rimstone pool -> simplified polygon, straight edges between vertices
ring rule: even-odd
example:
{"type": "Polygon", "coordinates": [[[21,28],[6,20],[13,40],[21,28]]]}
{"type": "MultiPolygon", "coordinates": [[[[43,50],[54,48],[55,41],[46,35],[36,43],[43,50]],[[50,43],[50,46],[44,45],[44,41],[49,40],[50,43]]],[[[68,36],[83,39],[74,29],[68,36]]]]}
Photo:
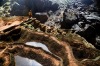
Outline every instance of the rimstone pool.
{"type": "MultiPolygon", "coordinates": [[[[15,60],[16,66],[43,66],[41,64],[36,61],[32,59],[30,59],[23,57],[19,56],[15,56],[15,60]]],[[[27,42],[26,45],[28,45],[36,47],[40,47],[45,50],[49,52],[51,52],[49,50],[44,44],[35,42],[27,42]]]]}

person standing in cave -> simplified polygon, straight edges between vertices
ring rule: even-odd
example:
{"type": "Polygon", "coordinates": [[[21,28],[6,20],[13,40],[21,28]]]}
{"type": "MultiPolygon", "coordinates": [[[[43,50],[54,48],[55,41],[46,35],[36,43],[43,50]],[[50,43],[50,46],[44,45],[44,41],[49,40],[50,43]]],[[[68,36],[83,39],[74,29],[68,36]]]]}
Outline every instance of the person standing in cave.
{"type": "Polygon", "coordinates": [[[28,14],[30,19],[31,17],[32,19],[33,14],[32,16],[32,10],[30,10],[28,14]]]}

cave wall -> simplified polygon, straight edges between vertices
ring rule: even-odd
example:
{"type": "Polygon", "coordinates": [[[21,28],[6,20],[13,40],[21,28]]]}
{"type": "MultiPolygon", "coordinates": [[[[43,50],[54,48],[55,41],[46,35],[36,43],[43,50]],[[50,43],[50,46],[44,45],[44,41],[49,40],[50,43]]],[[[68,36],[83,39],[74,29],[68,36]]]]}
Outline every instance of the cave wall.
{"type": "Polygon", "coordinates": [[[82,3],[86,5],[88,5],[93,4],[93,0],[82,0],[82,3]]]}
{"type": "Polygon", "coordinates": [[[94,0],[96,6],[100,9],[100,0],[94,0]]]}
{"type": "Polygon", "coordinates": [[[40,12],[46,12],[50,10],[55,11],[58,9],[58,4],[54,3],[54,5],[51,1],[47,0],[17,0],[15,4],[12,6],[11,15],[28,15],[29,10],[32,10],[33,15],[35,14],[33,13],[40,12]]]}
{"type": "MultiPolygon", "coordinates": [[[[34,16],[34,13],[39,12],[47,12],[51,10],[54,11],[58,10],[61,5],[66,6],[67,4],[75,1],[76,2],[81,0],[74,1],[76,0],[69,0],[71,1],[67,0],[11,0],[11,6],[10,4],[11,8],[10,13],[13,17],[13,15],[18,16],[27,16],[30,9],[31,10],[32,10],[34,16]]],[[[88,4],[88,5],[93,3],[93,1],[91,0],[82,0],[82,3],[88,4]]],[[[4,0],[4,1],[4,3],[5,3],[9,0],[4,0]]],[[[1,4],[1,1],[3,1],[3,0],[1,0],[0,0],[0,2],[1,4]]]]}
{"type": "Polygon", "coordinates": [[[0,7],[2,5],[3,1],[4,0],[0,0],[0,7]]]}

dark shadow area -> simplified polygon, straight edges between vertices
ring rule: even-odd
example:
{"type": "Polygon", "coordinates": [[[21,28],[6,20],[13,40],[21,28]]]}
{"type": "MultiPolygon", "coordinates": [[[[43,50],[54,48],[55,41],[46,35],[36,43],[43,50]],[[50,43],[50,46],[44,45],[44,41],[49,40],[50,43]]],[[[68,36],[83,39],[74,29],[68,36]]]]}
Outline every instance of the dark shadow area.
{"type": "Polygon", "coordinates": [[[93,0],[82,0],[82,3],[86,5],[90,5],[94,3],[93,0]]]}
{"type": "Polygon", "coordinates": [[[3,0],[0,0],[0,6],[2,6],[3,2],[3,0]]]}
{"type": "Polygon", "coordinates": [[[38,12],[42,12],[40,13],[44,12],[47,12],[51,10],[54,12],[57,10],[58,10],[59,5],[56,3],[53,4],[51,1],[47,0],[27,0],[29,1],[25,0],[17,0],[19,1],[15,1],[19,4],[15,4],[12,6],[11,15],[22,16],[28,15],[28,13],[31,9],[33,15],[38,12]]]}
{"type": "Polygon", "coordinates": [[[0,60],[0,66],[3,66],[4,61],[1,57],[0,60]]]}

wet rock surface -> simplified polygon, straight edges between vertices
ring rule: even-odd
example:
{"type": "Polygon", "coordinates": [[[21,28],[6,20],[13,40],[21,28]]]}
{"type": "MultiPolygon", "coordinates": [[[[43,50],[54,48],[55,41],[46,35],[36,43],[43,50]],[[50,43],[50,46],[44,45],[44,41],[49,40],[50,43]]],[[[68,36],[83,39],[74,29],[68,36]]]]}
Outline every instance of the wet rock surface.
{"type": "Polygon", "coordinates": [[[0,66],[15,66],[16,61],[15,63],[16,58],[15,57],[16,55],[22,57],[30,59],[35,60],[44,66],[49,66],[47,65],[56,66],[100,66],[100,30],[99,32],[100,25],[99,0],[92,1],[92,0],[89,1],[85,0],[78,0],[76,1],[72,0],[68,1],[62,0],[38,0],[40,1],[34,0],[17,0],[15,1],[9,0],[6,2],[7,1],[3,1],[3,5],[0,8],[0,13],[2,17],[0,17],[0,66]],[[45,45],[46,45],[50,52],[49,52],[45,50],[39,46],[29,45],[26,44],[26,42],[33,42],[33,41],[42,43],[45,45]],[[29,15],[29,11],[33,11],[31,13],[31,15],[29,15]],[[12,8],[11,6],[12,3],[12,8]],[[6,7],[7,5],[7,9],[6,7]]]}
{"type": "MultiPolygon", "coordinates": [[[[53,66],[68,66],[66,65],[73,66],[71,65],[78,66],[82,66],[90,64],[93,66],[95,66],[95,64],[99,65],[99,60],[100,50],[97,50],[92,44],[88,43],[85,39],[78,35],[74,33],[70,33],[72,32],[69,30],[65,30],[59,29],[54,30],[55,28],[54,29],[50,28],[47,26],[43,24],[34,18],[31,18],[27,20],[22,22],[22,23],[17,26],[13,27],[8,31],[3,30],[2,34],[1,32],[0,35],[0,42],[1,40],[0,46],[1,52],[0,57],[2,57],[5,52],[6,52],[13,55],[12,56],[13,57],[17,55],[31,59],[35,59],[36,60],[40,63],[45,66],[48,66],[49,64],[53,66]],[[23,44],[30,41],[34,41],[42,43],[46,45],[52,54],[48,52],[43,50],[42,48],[38,47],[36,47],[23,44]],[[91,63],[94,62],[93,64],[91,63]]],[[[11,66],[8,61],[7,60],[3,62],[8,62],[6,65],[11,66]]],[[[16,60],[12,59],[11,60],[10,62],[14,62],[16,60]]],[[[11,56],[8,56],[8,60],[11,57],[11,56]]],[[[9,54],[5,55],[4,56],[4,57],[8,55],[9,54]]],[[[14,66],[13,64],[12,66],[14,66]]]]}

